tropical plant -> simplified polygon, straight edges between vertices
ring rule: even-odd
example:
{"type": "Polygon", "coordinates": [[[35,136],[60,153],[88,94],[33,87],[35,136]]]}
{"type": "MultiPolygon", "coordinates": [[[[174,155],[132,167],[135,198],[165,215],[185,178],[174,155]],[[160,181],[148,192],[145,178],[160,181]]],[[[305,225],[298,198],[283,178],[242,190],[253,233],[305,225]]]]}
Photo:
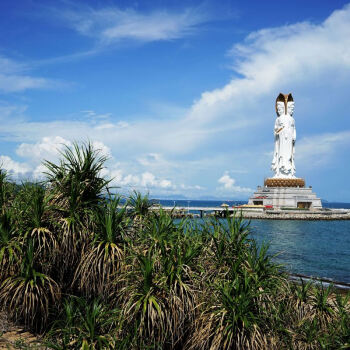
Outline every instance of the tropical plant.
{"type": "Polygon", "coordinates": [[[1,163],[0,165],[0,213],[1,213],[5,210],[11,206],[13,199],[15,196],[17,192],[17,187],[15,183],[11,182],[10,178],[7,171],[6,170],[1,168],[1,163]]]}
{"type": "Polygon", "coordinates": [[[188,346],[192,349],[210,349],[252,348],[257,349],[268,348],[269,341],[264,330],[269,314],[267,308],[269,303],[272,303],[279,286],[284,279],[277,270],[276,266],[267,254],[267,247],[263,246],[259,249],[248,237],[248,227],[241,217],[228,217],[224,220],[210,220],[211,229],[205,232],[212,237],[207,255],[213,258],[213,264],[207,261],[205,274],[207,283],[202,286],[204,292],[200,315],[195,319],[193,335],[188,346]]]}
{"type": "Polygon", "coordinates": [[[269,253],[267,244],[257,244],[250,236],[249,223],[236,213],[231,218],[227,211],[224,219],[178,220],[173,213],[151,206],[150,196],[134,191],[126,201],[118,195],[111,195],[108,182],[101,175],[106,158],[93,148],[91,143],[75,144],[71,147],[65,147],[57,164],[46,162],[48,182],[14,184],[4,170],[0,170],[0,306],[13,320],[34,332],[42,332],[49,340],[47,347],[54,349],[196,349],[200,350],[231,349],[347,349],[350,342],[350,296],[339,295],[332,287],[326,288],[313,282],[292,281],[269,253]]]}
{"type": "Polygon", "coordinates": [[[45,173],[49,183],[56,195],[55,202],[63,210],[67,211],[68,216],[73,216],[85,209],[93,207],[102,200],[108,185],[109,181],[101,177],[101,173],[104,168],[104,164],[108,157],[100,154],[99,150],[95,150],[91,142],[82,143],[81,147],[78,143],[73,143],[72,147],[65,146],[64,150],[61,153],[62,158],[59,164],[55,164],[49,161],[45,161],[44,164],[47,169],[45,173]]]}
{"type": "Polygon", "coordinates": [[[117,337],[121,323],[119,323],[119,310],[110,308],[97,299],[90,301],[80,297],[69,296],[63,302],[63,306],[59,313],[48,334],[49,341],[47,343],[48,348],[57,350],[70,349],[114,349],[119,348],[117,337]]]}
{"type": "Polygon", "coordinates": [[[144,229],[139,234],[133,245],[129,246],[128,250],[129,254],[119,276],[116,280],[120,290],[116,298],[120,302],[122,315],[126,325],[129,329],[135,328],[138,347],[143,348],[149,346],[153,347],[172,348],[183,345],[189,329],[189,325],[195,314],[196,293],[195,286],[195,281],[197,274],[194,267],[201,251],[201,246],[197,242],[198,236],[183,233],[184,222],[175,224],[170,214],[160,210],[159,213],[151,214],[144,229]]]}
{"type": "Polygon", "coordinates": [[[92,295],[107,296],[110,292],[112,280],[118,272],[124,256],[124,247],[126,238],[127,230],[129,226],[129,219],[126,215],[126,206],[120,208],[120,197],[115,196],[109,198],[96,209],[94,213],[93,226],[93,239],[91,243],[83,253],[82,258],[77,270],[75,277],[75,282],[79,281],[79,288],[87,295],[92,295]]]}
{"type": "Polygon", "coordinates": [[[50,260],[54,256],[57,245],[57,239],[55,234],[52,229],[52,225],[49,220],[50,200],[50,196],[46,191],[43,185],[38,183],[23,183],[18,195],[21,199],[22,210],[18,211],[22,216],[21,220],[24,224],[23,230],[26,230],[25,237],[32,240],[35,254],[40,255],[40,258],[45,260],[46,264],[50,264],[50,260]]]}
{"type": "Polygon", "coordinates": [[[16,270],[18,270],[22,257],[22,243],[18,236],[18,232],[16,230],[16,226],[15,219],[10,209],[6,209],[6,211],[3,211],[0,215],[0,283],[6,278],[14,274],[16,270]]]}
{"type": "Polygon", "coordinates": [[[25,254],[25,258],[23,259],[19,273],[5,279],[0,288],[0,303],[7,311],[12,318],[25,324],[25,326],[38,330],[42,330],[46,325],[49,315],[49,309],[57,304],[61,296],[60,288],[56,282],[50,277],[42,273],[36,268],[34,260],[34,250],[32,240],[28,241],[25,254]]]}
{"type": "Polygon", "coordinates": [[[57,272],[60,276],[60,279],[66,288],[71,285],[75,270],[81,258],[81,254],[89,243],[91,238],[91,218],[94,210],[104,199],[109,181],[104,179],[101,175],[107,157],[100,154],[98,150],[95,150],[90,142],[80,145],[74,142],[72,147],[65,146],[64,150],[61,153],[62,158],[59,164],[54,164],[53,162],[45,161],[48,188],[52,195],[50,203],[54,209],[55,224],[58,235],[57,239],[60,244],[56,261],[58,266],[57,272]]]}
{"type": "Polygon", "coordinates": [[[130,194],[127,202],[129,214],[133,221],[133,228],[131,232],[135,234],[136,231],[142,231],[146,224],[147,224],[147,220],[150,213],[150,209],[153,203],[149,199],[149,194],[143,195],[135,190],[130,194]]]}

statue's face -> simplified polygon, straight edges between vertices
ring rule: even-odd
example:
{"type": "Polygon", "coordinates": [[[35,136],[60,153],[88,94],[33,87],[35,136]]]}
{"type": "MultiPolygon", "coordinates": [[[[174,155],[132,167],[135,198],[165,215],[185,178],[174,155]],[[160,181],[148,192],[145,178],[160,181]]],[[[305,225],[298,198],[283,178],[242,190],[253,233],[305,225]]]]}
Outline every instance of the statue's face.
{"type": "Polygon", "coordinates": [[[290,116],[292,116],[294,112],[294,102],[288,102],[287,105],[287,111],[290,116]]]}
{"type": "Polygon", "coordinates": [[[285,107],[283,102],[279,101],[278,101],[276,106],[277,110],[277,114],[280,116],[284,114],[285,114],[285,107]]]}

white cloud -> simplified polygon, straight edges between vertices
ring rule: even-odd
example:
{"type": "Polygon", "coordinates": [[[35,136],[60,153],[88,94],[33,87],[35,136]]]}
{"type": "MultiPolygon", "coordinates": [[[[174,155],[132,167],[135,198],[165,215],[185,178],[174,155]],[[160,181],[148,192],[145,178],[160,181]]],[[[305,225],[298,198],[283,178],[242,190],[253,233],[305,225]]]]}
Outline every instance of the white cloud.
{"type": "Polygon", "coordinates": [[[159,161],[163,162],[162,155],[158,153],[149,153],[147,154],[142,156],[138,158],[138,162],[144,166],[148,166],[153,165],[156,163],[161,162],[159,161]]]}
{"type": "Polygon", "coordinates": [[[0,92],[17,92],[26,90],[31,89],[42,89],[59,87],[65,85],[61,82],[60,82],[45,78],[32,76],[25,72],[31,68],[24,64],[19,63],[11,59],[1,56],[0,57],[0,92]]]}
{"type": "Polygon", "coordinates": [[[93,148],[98,152],[99,152],[99,154],[108,158],[112,158],[111,149],[102,142],[100,141],[93,141],[92,144],[93,148]]]}
{"type": "Polygon", "coordinates": [[[17,176],[21,175],[25,175],[31,170],[29,166],[25,163],[21,163],[13,160],[10,157],[2,155],[0,157],[0,168],[2,168],[9,172],[9,173],[14,175],[17,176]]]}
{"type": "Polygon", "coordinates": [[[191,111],[191,118],[203,123],[215,120],[231,118],[236,122],[243,118],[261,119],[264,115],[251,114],[252,110],[256,112],[265,105],[260,98],[269,96],[268,104],[272,105],[271,96],[275,96],[281,89],[289,92],[291,88],[300,89],[300,83],[305,87],[314,88],[316,82],[321,79],[325,81],[336,77],[345,79],[349,78],[350,62],[350,4],[341,10],[336,11],[322,23],[317,25],[307,22],[268,29],[260,30],[249,35],[243,43],[236,44],[230,52],[234,62],[232,69],[242,77],[233,79],[222,88],[203,93],[199,101],[194,104],[191,111]],[[326,75],[331,72],[332,78],[326,75]]]}
{"type": "Polygon", "coordinates": [[[175,187],[171,184],[173,183],[169,180],[164,179],[160,181],[159,184],[160,187],[166,189],[175,187]]]}
{"type": "Polygon", "coordinates": [[[40,162],[45,159],[50,160],[56,159],[62,149],[66,146],[71,146],[71,142],[59,136],[50,137],[46,136],[41,139],[42,140],[33,144],[25,143],[20,144],[17,148],[16,153],[22,157],[31,159],[35,162],[40,162]]]}
{"type": "Polygon", "coordinates": [[[109,171],[107,167],[106,175],[112,179],[112,185],[117,186],[125,187],[129,187],[133,189],[144,190],[167,190],[172,189],[173,191],[176,187],[176,185],[172,184],[172,180],[161,178],[148,171],[146,171],[140,174],[128,174],[124,175],[124,171],[118,167],[121,165],[116,164],[113,169],[113,165],[109,171]]]}
{"type": "Polygon", "coordinates": [[[198,25],[206,21],[205,16],[197,9],[186,9],[180,12],[170,12],[167,10],[157,10],[147,13],[142,13],[130,8],[124,10],[117,7],[109,7],[98,9],[86,6],[77,7],[73,10],[59,11],[59,14],[76,30],[83,35],[97,38],[103,44],[108,44],[125,39],[129,39],[144,42],[178,39],[193,33],[198,25]]]}
{"type": "Polygon", "coordinates": [[[323,165],[329,162],[333,157],[333,160],[337,153],[345,150],[349,150],[350,144],[350,129],[345,131],[330,133],[325,133],[302,138],[296,148],[296,152],[297,156],[296,159],[298,163],[315,168],[319,165],[323,165]]]}
{"type": "Polygon", "coordinates": [[[8,75],[0,73],[0,90],[7,92],[14,92],[23,91],[28,89],[47,88],[51,86],[50,80],[43,78],[37,78],[29,76],[23,75],[13,75],[15,74],[8,75]]]}
{"type": "Polygon", "coordinates": [[[115,127],[115,125],[111,123],[103,123],[105,124],[101,124],[97,126],[96,125],[96,130],[111,129],[115,127]]]}
{"type": "Polygon", "coordinates": [[[41,180],[45,179],[45,171],[46,173],[48,169],[41,163],[42,164],[37,165],[34,169],[33,171],[31,168],[31,174],[33,178],[37,180],[41,180]]]}
{"type": "Polygon", "coordinates": [[[156,185],[156,179],[154,175],[152,173],[148,172],[144,172],[142,175],[141,181],[141,185],[145,187],[149,186],[153,186],[152,187],[156,185]]]}
{"type": "MultiPolygon", "coordinates": [[[[317,24],[307,22],[260,30],[251,34],[241,43],[235,45],[230,53],[233,61],[232,69],[238,74],[226,85],[215,90],[203,92],[199,99],[187,110],[165,119],[142,117],[121,122],[108,113],[102,118],[96,118],[95,112],[90,111],[91,118],[82,120],[78,118],[45,122],[33,122],[20,118],[2,118],[1,133],[4,139],[16,142],[36,143],[44,137],[55,138],[58,129],[62,138],[69,140],[87,138],[103,142],[123,167],[109,171],[121,184],[142,186],[141,181],[159,184],[162,180],[171,181],[171,185],[186,193],[180,185],[189,186],[189,178],[205,187],[214,194],[216,190],[217,181],[225,176],[224,170],[231,166],[247,173],[241,176],[237,173],[234,180],[229,174],[219,184],[222,191],[246,189],[262,181],[263,176],[269,175],[271,158],[265,154],[273,149],[274,100],[278,93],[292,91],[296,101],[297,142],[296,146],[297,176],[303,176],[308,162],[321,159],[325,162],[332,161],[336,162],[338,149],[343,148],[349,152],[348,135],[348,109],[340,108],[346,103],[350,86],[350,5],[331,14],[324,22],[317,24]],[[149,171],[155,178],[141,176],[149,171]],[[325,135],[324,130],[332,131],[325,135]]],[[[93,21],[78,29],[88,35],[104,36],[104,29],[113,27],[113,21],[105,24],[95,18],[100,15],[97,10],[87,11],[86,21],[93,21]]],[[[84,10],[79,18],[71,19],[75,26],[82,21],[84,10]]],[[[7,62],[7,72],[14,68],[7,62]]],[[[143,40],[134,35],[135,40],[143,40]]]]}
{"type": "Polygon", "coordinates": [[[218,179],[218,183],[223,185],[219,188],[220,191],[228,193],[236,192],[241,193],[250,193],[254,191],[250,188],[242,187],[235,185],[236,181],[229,175],[228,171],[224,171],[226,172],[218,179]]]}
{"type": "Polygon", "coordinates": [[[225,189],[233,189],[233,186],[235,182],[235,180],[229,176],[228,172],[225,172],[223,176],[219,178],[218,182],[223,185],[225,189]]]}

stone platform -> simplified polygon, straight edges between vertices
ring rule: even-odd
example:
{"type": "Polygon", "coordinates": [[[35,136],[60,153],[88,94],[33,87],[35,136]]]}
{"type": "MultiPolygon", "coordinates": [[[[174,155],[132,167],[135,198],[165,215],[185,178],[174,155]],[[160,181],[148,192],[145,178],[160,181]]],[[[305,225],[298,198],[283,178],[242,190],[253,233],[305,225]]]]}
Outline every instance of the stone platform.
{"type": "Polygon", "coordinates": [[[321,201],[312,190],[312,187],[273,187],[263,186],[265,187],[258,186],[257,190],[249,199],[248,204],[253,205],[258,205],[271,206],[276,209],[283,208],[315,209],[322,209],[321,201]]]}

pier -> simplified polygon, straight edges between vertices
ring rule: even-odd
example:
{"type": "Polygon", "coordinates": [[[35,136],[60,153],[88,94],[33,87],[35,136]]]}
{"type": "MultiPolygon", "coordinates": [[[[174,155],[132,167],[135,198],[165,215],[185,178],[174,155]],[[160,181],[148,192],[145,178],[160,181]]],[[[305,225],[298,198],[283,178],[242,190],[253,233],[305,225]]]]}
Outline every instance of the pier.
{"type": "Polygon", "coordinates": [[[175,206],[161,206],[157,205],[150,208],[154,211],[161,208],[166,211],[173,211],[175,217],[196,217],[203,218],[207,216],[221,217],[225,217],[228,215],[241,215],[246,219],[256,219],[279,220],[350,220],[350,209],[316,209],[312,210],[268,209],[261,207],[262,208],[251,207],[253,208],[245,207],[213,207],[183,206],[179,207],[175,206]]]}

